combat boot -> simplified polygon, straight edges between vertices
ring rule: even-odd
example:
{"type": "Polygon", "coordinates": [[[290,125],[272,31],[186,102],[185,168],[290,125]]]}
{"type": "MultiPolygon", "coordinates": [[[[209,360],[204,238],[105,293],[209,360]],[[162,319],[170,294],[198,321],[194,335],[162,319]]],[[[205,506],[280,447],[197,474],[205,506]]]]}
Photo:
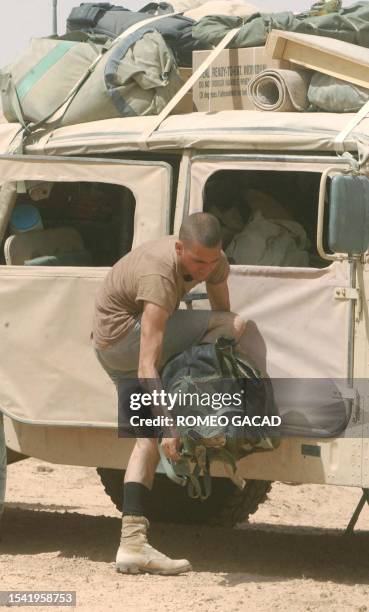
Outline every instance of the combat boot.
{"type": "Polygon", "coordinates": [[[186,559],[174,560],[154,549],[147,541],[147,531],[149,526],[149,522],[144,516],[124,515],[122,521],[122,531],[120,544],[116,558],[116,568],[119,572],[126,573],[136,574],[140,572],[146,572],[155,574],[172,575],[178,574],[192,570],[190,563],[186,559]]]}

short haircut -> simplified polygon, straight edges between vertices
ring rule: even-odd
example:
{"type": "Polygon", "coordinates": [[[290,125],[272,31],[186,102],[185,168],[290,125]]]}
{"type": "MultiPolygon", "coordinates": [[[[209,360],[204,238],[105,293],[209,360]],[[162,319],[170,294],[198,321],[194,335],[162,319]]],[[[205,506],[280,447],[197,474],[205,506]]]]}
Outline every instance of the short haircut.
{"type": "Polygon", "coordinates": [[[217,247],[222,241],[222,236],[220,224],[218,220],[213,214],[200,212],[198,213],[194,213],[186,217],[183,221],[179,231],[179,238],[182,242],[189,243],[197,242],[203,246],[209,248],[217,247]]]}

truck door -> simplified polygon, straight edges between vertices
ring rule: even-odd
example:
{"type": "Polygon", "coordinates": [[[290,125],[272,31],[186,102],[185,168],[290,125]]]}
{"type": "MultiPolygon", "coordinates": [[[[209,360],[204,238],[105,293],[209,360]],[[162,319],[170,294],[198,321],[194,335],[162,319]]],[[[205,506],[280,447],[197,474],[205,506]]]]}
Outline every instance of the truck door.
{"type": "MultiPolygon", "coordinates": [[[[275,453],[252,456],[245,461],[246,475],[252,478],[321,482],[360,484],[359,461],[354,474],[346,470],[353,453],[360,452],[361,440],[341,446],[346,441],[332,442],[340,435],[351,436],[348,426],[354,423],[353,403],[345,398],[349,344],[349,300],[339,299],[337,289],[350,286],[349,266],[346,261],[327,262],[319,258],[316,249],[316,239],[319,185],[322,172],[329,165],[338,164],[336,159],[301,156],[200,154],[184,156],[179,184],[186,187],[179,190],[175,226],[177,232],[184,214],[205,211],[218,216],[223,232],[223,247],[231,261],[229,284],[232,311],[239,313],[248,324],[240,348],[272,381],[284,428],[290,439],[275,453]],[[336,444],[341,444],[339,453],[336,444]]],[[[210,308],[206,299],[194,303],[196,308],[210,308]]]]}
{"type": "Polygon", "coordinates": [[[0,221],[1,243],[0,288],[0,410],[16,420],[26,423],[115,427],[117,419],[115,391],[95,357],[90,341],[94,296],[110,266],[134,246],[169,233],[172,169],[167,163],[108,159],[25,156],[0,156],[0,221]],[[12,236],[9,222],[12,208],[27,204],[38,208],[44,229],[12,236]],[[55,238],[55,231],[61,243],[56,251],[56,265],[44,243],[55,238]]]}

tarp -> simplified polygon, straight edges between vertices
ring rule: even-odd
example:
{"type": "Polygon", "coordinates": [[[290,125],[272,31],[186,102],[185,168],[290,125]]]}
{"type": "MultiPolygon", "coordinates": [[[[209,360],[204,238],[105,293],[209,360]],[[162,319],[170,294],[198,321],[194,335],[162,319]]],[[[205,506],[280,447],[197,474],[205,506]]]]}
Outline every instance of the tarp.
{"type": "Polygon", "coordinates": [[[200,6],[191,10],[186,11],[184,15],[196,21],[198,21],[205,16],[210,15],[233,15],[243,17],[248,17],[255,13],[259,12],[258,7],[249,3],[237,1],[238,0],[209,0],[200,6]]]}
{"type": "MultiPolygon", "coordinates": [[[[154,126],[156,117],[123,118],[92,122],[33,134],[26,144],[26,151],[33,154],[64,155],[86,155],[96,153],[103,155],[116,152],[144,150],[153,151],[193,148],[201,150],[212,149],[228,151],[232,150],[267,151],[307,151],[311,152],[326,151],[335,152],[334,139],[355,115],[349,114],[313,113],[274,113],[254,111],[222,111],[215,113],[194,113],[168,117],[154,133],[145,141],[140,140],[143,132],[154,126]]],[[[369,118],[364,118],[345,140],[345,149],[356,153],[360,151],[364,156],[369,145],[369,118]]],[[[9,125],[0,125],[0,150],[5,154],[10,130],[9,125]]]]}
{"type": "Polygon", "coordinates": [[[369,99],[369,89],[364,88],[333,77],[328,75],[317,72],[313,74],[309,85],[308,96],[309,101],[315,109],[329,112],[333,110],[335,112],[357,112],[369,99]]]}
{"type": "MultiPolygon", "coordinates": [[[[100,268],[33,268],[0,266],[0,300],[2,305],[0,317],[1,340],[0,345],[0,407],[8,415],[18,420],[63,425],[86,425],[114,427],[117,421],[115,389],[96,359],[89,340],[92,318],[94,297],[107,271],[100,268]]],[[[348,301],[333,299],[336,286],[348,286],[348,267],[346,263],[335,263],[323,270],[251,266],[232,266],[229,282],[232,308],[247,321],[246,333],[241,347],[257,366],[274,378],[307,379],[344,379],[346,375],[348,301]]],[[[202,301],[195,303],[203,308],[207,305],[202,301]]]]}
{"type": "Polygon", "coordinates": [[[256,13],[244,22],[240,17],[219,15],[207,16],[201,19],[193,28],[193,36],[209,48],[217,44],[226,34],[231,29],[242,26],[240,31],[229,46],[236,48],[245,47],[263,46],[269,33],[272,29],[296,32],[330,37],[369,48],[369,2],[360,2],[344,8],[337,12],[322,16],[312,17],[300,17],[291,12],[267,13],[256,13]]]}
{"type": "Polygon", "coordinates": [[[7,152],[9,148],[16,138],[18,133],[20,133],[21,127],[18,123],[7,123],[3,115],[0,115],[0,152],[3,153],[7,152]]]}

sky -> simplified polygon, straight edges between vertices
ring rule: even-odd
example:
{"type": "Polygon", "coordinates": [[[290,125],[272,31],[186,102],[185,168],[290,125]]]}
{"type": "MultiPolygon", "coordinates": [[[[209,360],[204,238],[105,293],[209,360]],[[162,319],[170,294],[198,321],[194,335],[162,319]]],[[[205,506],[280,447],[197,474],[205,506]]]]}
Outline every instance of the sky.
{"type": "MultiPolygon", "coordinates": [[[[14,0],[4,3],[0,24],[0,68],[13,61],[27,46],[28,40],[32,37],[48,36],[52,32],[52,0],[14,0]]],[[[252,4],[257,6],[263,11],[275,11],[290,10],[296,12],[309,8],[315,0],[249,0],[252,4]]],[[[79,0],[58,0],[58,34],[65,33],[66,20],[71,8],[80,4],[79,0]]],[[[136,10],[149,2],[149,0],[110,0],[110,4],[121,5],[131,10],[136,10]]],[[[345,6],[355,3],[354,0],[343,0],[345,6]]]]}

